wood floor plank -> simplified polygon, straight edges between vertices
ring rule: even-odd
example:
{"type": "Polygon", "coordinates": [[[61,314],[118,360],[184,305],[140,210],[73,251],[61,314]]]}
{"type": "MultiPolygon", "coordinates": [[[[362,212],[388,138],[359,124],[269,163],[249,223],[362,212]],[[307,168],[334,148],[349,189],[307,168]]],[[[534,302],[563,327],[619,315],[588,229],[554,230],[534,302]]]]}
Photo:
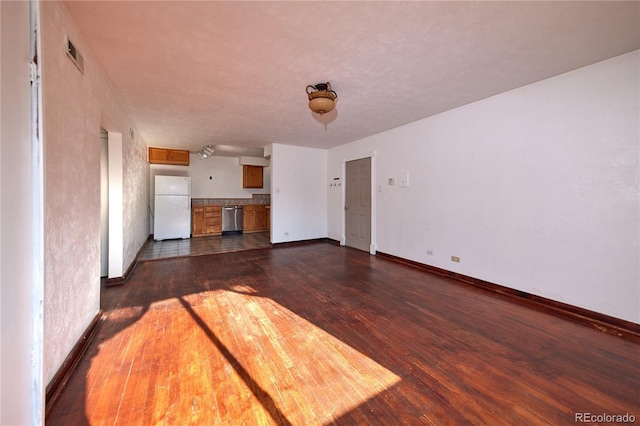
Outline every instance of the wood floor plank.
{"type": "Polygon", "coordinates": [[[575,413],[631,414],[640,420],[640,339],[618,337],[499,295],[355,250],[323,243],[140,263],[124,288],[104,289],[107,317],[47,419],[47,425],[215,425],[344,425],[575,424],[575,413]]]}

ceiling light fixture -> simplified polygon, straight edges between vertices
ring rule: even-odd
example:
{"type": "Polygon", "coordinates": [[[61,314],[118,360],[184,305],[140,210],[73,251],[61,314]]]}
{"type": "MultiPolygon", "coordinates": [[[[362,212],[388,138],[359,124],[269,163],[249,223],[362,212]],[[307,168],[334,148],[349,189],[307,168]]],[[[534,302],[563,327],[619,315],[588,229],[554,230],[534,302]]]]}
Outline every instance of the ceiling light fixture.
{"type": "Polygon", "coordinates": [[[213,154],[214,150],[213,146],[211,145],[207,145],[201,149],[198,153],[201,159],[205,159],[213,154]]]}
{"type": "Polygon", "coordinates": [[[337,93],[331,89],[331,85],[328,81],[327,83],[319,83],[314,86],[309,85],[305,88],[309,99],[309,108],[314,112],[322,115],[333,110],[335,106],[335,101],[337,98],[337,93]]]}

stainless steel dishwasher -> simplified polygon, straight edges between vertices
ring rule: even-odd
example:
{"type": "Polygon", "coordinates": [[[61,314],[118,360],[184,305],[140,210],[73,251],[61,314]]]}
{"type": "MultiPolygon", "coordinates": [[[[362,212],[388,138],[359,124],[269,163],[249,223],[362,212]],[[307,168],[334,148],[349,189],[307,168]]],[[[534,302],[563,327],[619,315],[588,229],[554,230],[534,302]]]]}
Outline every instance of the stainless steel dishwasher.
{"type": "Polygon", "coordinates": [[[224,206],[222,209],[222,234],[235,234],[242,233],[243,229],[243,206],[224,206]]]}

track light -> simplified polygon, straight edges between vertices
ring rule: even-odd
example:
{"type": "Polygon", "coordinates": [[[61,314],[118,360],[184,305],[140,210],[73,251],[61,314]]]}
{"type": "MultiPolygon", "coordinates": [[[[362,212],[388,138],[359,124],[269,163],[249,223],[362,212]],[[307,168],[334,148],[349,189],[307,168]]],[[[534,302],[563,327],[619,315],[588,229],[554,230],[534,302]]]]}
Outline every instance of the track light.
{"type": "Polygon", "coordinates": [[[209,157],[214,153],[214,149],[212,145],[207,145],[201,149],[198,153],[201,159],[205,159],[209,157]]]}

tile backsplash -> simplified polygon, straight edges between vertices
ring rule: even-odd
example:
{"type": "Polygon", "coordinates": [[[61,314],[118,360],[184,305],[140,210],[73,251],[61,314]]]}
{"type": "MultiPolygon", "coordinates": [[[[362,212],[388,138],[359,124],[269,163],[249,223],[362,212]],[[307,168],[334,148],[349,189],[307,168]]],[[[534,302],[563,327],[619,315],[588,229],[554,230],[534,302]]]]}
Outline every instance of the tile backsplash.
{"type": "Polygon", "coordinates": [[[270,205],[270,194],[253,194],[252,198],[192,198],[192,205],[205,205],[209,204],[218,205],[246,205],[257,204],[270,205]]]}

